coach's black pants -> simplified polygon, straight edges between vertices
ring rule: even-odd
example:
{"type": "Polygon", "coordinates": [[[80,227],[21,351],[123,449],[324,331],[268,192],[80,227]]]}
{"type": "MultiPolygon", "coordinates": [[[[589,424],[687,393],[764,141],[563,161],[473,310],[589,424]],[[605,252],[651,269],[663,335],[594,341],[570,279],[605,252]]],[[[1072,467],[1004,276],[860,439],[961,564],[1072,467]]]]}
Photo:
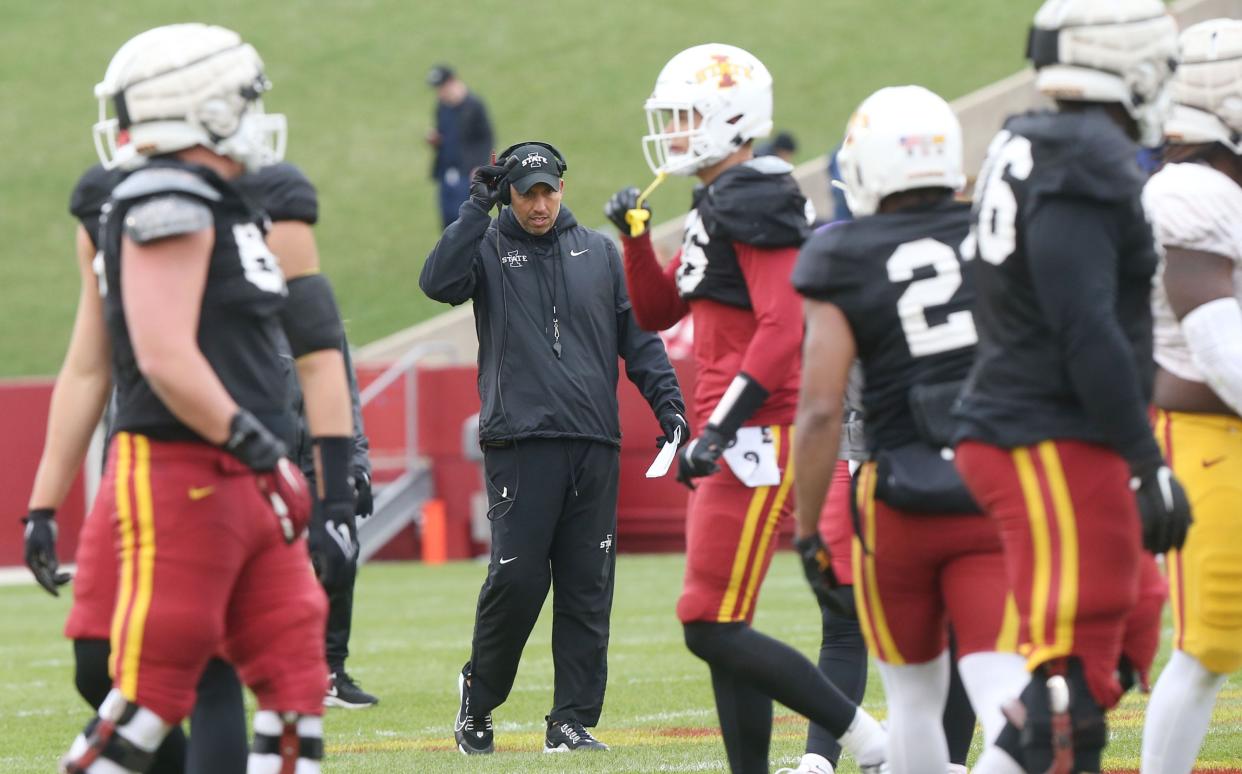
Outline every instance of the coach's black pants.
{"type": "Polygon", "coordinates": [[[550,584],[554,585],[552,646],[555,675],[554,705],[549,717],[554,721],[575,721],[594,727],[601,712],[607,677],[607,648],[614,579],[619,450],[597,441],[530,439],[503,447],[485,449],[484,467],[490,506],[492,546],[488,574],[479,596],[470,664],[472,711],[483,715],[503,703],[512,688],[520,657],[545,600],[550,584]]]}

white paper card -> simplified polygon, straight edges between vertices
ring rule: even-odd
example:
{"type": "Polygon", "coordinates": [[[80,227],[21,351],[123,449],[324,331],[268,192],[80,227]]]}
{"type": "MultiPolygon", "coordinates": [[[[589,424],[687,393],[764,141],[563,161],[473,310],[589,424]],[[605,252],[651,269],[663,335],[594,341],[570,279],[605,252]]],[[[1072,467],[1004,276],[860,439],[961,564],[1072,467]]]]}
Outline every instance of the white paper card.
{"type": "Polygon", "coordinates": [[[656,478],[664,476],[670,468],[681,440],[681,427],[676,427],[674,434],[674,440],[665,442],[650,467],[646,472],[646,478],[656,478]]]}

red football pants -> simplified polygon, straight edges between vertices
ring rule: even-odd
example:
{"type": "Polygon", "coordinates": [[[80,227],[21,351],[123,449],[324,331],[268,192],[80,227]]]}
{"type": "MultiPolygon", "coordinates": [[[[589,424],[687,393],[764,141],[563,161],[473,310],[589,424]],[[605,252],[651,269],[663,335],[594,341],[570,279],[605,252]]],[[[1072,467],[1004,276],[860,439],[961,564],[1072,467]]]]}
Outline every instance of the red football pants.
{"type": "Polygon", "coordinates": [[[115,485],[115,471],[111,460],[101,481],[99,494],[86,517],[79,535],[75,558],[76,568],[72,585],[73,602],[64,629],[64,635],[70,639],[109,639],[113,612],[118,586],[117,558],[114,545],[112,520],[115,485]]]}
{"type": "Polygon", "coordinates": [[[775,534],[780,521],[792,511],[791,492],[793,469],[789,463],[792,449],[790,426],[772,425],[770,429],[777,465],[782,472],[780,484],[747,488],[722,459],[720,471],[700,480],[688,503],[686,573],[676,611],[681,622],[749,622],[753,620],[758,591],[767,572],[776,546],[775,534]]]}
{"type": "Polygon", "coordinates": [[[313,574],[303,539],[286,545],[272,507],[258,488],[254,474],[231,455],[205,444],[157,442],[141,435],[118,433],[112,444],[104,483],[89,519],[110,514],[119,564],[118,589],[111,627],[111,670],[115,685],[127,699],[153,711],[171,725],[181,721],[193,706],[196,685],[208,659],[222,652],[257,697],[260,708],[321,715],[327,679],[324,645],[327,601],[313,574]]]}
{"type": "Polygon", "coordinates": [[[887,664],[928,663],[948,648],[946,620],[952,623],[960,657],[978,652],[1015,652],[1020,638],[1018,615],[1008,601],[1002,546],[994,522],[979,514],[916,514],[895,509],[876,499],[876,464],[869,461],[859,471],[857,498],[861,538],[854,541],[854,590],[859,622],[870,651],[887,664]]]}
{"type": "Polygon", "coordinates": [[[1023,646],[1030,670],[1053,659],[1074,656],[1081,660],[1091,694],[1104,709],[1114,706],[1122,693],[1115,675],[1128,616],[1136,603],[1140,575],[1141,527],[1125,461],[1106,446],[1069,440],[1050,440],[1032,446],[1006,449],[967,440],[956,448],[956,464],[973,496],[1000,527],[1009,584],[1020,614],[1029,627],[1030,641],[1023,646]]]}
{"type": "Polygon", "coordinates": [[[849,585],[854,583],[852,563],[852,543],[854,534],[853,517],[850,503],[852,492],[852,480],[847,460],[838,460],[834,469],[831,486],[818,525],[822,537],[830,553],[832,569],[839,583],[843,585],[849,585]]]}

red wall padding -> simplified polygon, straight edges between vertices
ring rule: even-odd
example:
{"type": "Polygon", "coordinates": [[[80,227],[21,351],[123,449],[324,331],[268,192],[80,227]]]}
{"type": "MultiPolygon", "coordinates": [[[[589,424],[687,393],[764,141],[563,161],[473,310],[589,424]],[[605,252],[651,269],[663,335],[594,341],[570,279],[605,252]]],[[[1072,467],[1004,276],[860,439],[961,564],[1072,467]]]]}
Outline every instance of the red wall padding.
{"type": "MultiPolygon", "coordinates": [[[[0,381],[0,423],[4,442],[0,444],[0,566],[23,564],[22,525],[18,519],[26,513],[29,496],[43,445],[53,379],[23,379],[0,381]]],[[[62,562],[71,562],[77,543],[77,537],[85,511],[83,477],[79,474],[56,517],[60,526],[57,547],[58,555],[62,562]]]]}

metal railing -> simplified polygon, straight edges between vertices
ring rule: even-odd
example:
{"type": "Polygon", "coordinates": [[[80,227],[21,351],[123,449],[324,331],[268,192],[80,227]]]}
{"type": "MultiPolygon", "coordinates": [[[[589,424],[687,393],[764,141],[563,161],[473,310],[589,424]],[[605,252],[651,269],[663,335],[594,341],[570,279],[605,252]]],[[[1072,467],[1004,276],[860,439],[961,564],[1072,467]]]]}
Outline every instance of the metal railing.
{"type": "Polygon", "coordinates": [[[410,523],[417,520],[422,503],[433,494],[432,480],[427,466],[420,461],[418,453],[418,402],[416,369],[427,358],[436,355],[456,356],[456,347],[446,342],[424,342],[413,347],[394,362],[359,393],[360,404],[364,407],[404,376],[405,382],[403,391],[405,416],[403,468],[398,478],[377,488],[374,514],[359,524],[360,561],[365,562],[410,523]]]}
{"type": "Polygon", "coordinates": [[[385,391],[400,378],[407,377],[404,387],[405,407],[405,457],[407,470],[413,467],[417,461],[417,381],[415,369],[425,359],[434,355],[446,355],[452,357],[456,355],[456,347],[447,342],[433,341],[418,344],[413,347],[392,364],[364,389],[360,393],[360,403],[363,408],[385,391]]]}

